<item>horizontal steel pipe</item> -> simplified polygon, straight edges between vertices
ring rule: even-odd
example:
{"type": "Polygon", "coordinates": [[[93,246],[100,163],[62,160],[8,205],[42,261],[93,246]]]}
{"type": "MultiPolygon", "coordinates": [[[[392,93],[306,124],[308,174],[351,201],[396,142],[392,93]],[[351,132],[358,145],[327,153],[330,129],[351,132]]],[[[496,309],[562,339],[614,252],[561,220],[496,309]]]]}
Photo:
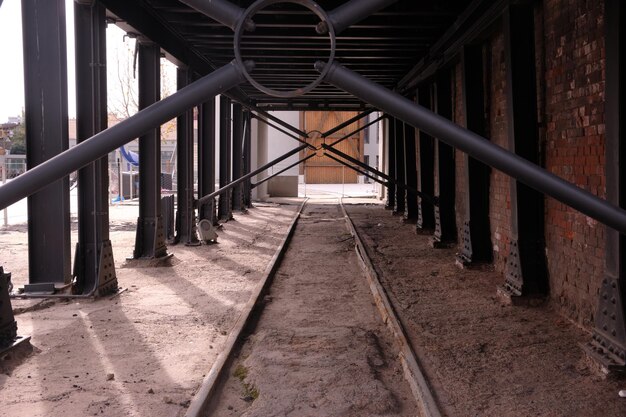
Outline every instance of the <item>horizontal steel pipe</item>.
{"type": "MultiPolygon", "coordinates": [[[[230,28],[234,31],[239,21],[242,17],[244,13],[244,9],[226,0],[179,0],[180,2],[185,4],[203,14],[230,28]]],[[[253,31],[255,27],[253,21],[248,21],[246,25],[245,29],[249,31],[253,31]]]]}
{"type": "Polygon", "coordinates": [[[307,160],[317,155],[314,153],[286,167],[275,173],[270,176],[263,179],[254,184],[252,184],[251,188],[255,188],[261,184],[267,181],[296,166],[301,164],[307,160]]]}
{"type": "Polygon", "coordinates": [[[334,146],[357,133],[358,133],[374,124],[387,117],[386,115],[383,115],[370,122],[350,133],[338,139],[330,144],[328,145],[330,146],[334,146]]]}
{"type": "Polygon", "coordinates": [[[276,164],[301,151],[307,148],[310,145],[306,144],[293,149],[280,157],[275,159],[271,161],[259,168],[245,175],[215,191],[207,195],[202,197],[197,200],[197,205],[199,206],[209,200],[221,194],[238,185],[244,181],[260,173],[276,164]]]}
{"type": "Polygon", "coordinates": [[[375,111],[375,109],[369,109],[365,111],[344,122],[325,132],[320,137],[325,138],[333,134],[363,118],[375,111]]]}
{"type": "Polygon", "coordinates": [[[321,22],[317,25],[316,30],[319,34],[324,34],[328,32],[328,24],[332,25],[336,34],[338,34],[353,24],[358,22],[366,18],[377,11],[397,2],[399,0],[352,0],[347,2],[328,13],[330,22],[321,22]]]}
{"type": "MultiPolygon", "coordinates": [[[[626,235],[626,211],[621,209],[530,162],[490,142],[484,138],[446,119],[334,62],[325,80],[337,87],[409,124],[491,166],[537,190],[550,196],[596,220],[626,235]]],[[[315,68],[322,70],[326,63],[318,61],[315,68]]]]}
{"type": "Polygon", "coordinates": [[[157,127],[190,108],[206,101],[207,97],[211,97],[221,93],[241,83],[244,79],[242,72],[233,61],[166,98],[148,107],[120,123],[97,134],[62,153],[31,169],[16,178],[0,187],[0,210],[34,193],[45,186],[87,165],[148,131],[157,127]]]}

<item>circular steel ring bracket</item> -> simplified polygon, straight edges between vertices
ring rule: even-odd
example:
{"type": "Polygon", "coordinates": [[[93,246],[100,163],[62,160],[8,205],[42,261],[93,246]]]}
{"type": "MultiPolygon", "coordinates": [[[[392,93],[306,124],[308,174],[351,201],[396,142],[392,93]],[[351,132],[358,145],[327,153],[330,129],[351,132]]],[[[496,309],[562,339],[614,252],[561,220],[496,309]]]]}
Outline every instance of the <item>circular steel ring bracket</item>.
{"type": "Polygon", "coordinates": [[[258,0],[249,7],[240,18],[235,29],[234,42],[234,52],[236,61],[245,77],[255,88],[264,93],[271,96],[283,98],[291,98],[303,95],[311,91],[322,82],[329,71],[335,57],[336,43],[336,38],[333,26],[330,22],[327,14],[314,0],[258,0]],[[289,91],[281,91],[269,88],[256,81],[250,74],[243,60],[240,48],[241,44],[241,40],[244,32],[254,26],[250,24],[251,20],[255,14],[268,6],[280,3],[288,3],[300,5],[306,8],[318,16],[321,21],[328,29],[327,34],[329,38],[331,47],[328,61],[318,77],[312,82],[304,87],[289,91]]]}

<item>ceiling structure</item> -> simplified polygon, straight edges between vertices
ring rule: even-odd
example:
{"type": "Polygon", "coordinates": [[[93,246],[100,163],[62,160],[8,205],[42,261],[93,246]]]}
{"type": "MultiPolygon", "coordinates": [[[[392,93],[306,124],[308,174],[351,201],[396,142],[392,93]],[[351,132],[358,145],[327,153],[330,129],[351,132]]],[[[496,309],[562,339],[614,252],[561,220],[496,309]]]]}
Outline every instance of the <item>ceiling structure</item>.
{"type": "MultiPolygon", "coordinates": [[[[407,78],[426,62],[441,59],[441,55],[456,36],[496,2],[481,0],[470,1],[452,0],[401,0],[353,25],[337,35],[335,59],[343,65],[390,89],[397,89],[407,82],[407,78]]],[[[187,65],[200,75],[205,75],[233,60],[233,30],[196,11],[178,0],[102,0],[108,10],[108,20],[130,33],[159,44],[168,58],[178,65],[187,65]]],[[[256,25],[254,32],[244,34],[241,41],[241,52],[244,59],[253,60],[256,65],[251,74],[254,79],[266,87],[279,90],[292,90],[306,85],[320,74],[312,67],[317,60],[327,60],[331,49],[328,35],[319,35],[314,29],[320,18],[300,5],[282,3],[271,6],[257,13],[253,19],[256,25]]],[[[366,106],[360,100],[324,82],[305,95],[291,98],[269,97],[247,82],[228,93],[234,99],[268,109],[352,109],[366,106]]],[[[346,0],[318,0],[318,4],[328,12],[343,4],[346,0]]],[[[253,0],[232,0],[234,4],[246,8],[252,4],[253,0]]]]}

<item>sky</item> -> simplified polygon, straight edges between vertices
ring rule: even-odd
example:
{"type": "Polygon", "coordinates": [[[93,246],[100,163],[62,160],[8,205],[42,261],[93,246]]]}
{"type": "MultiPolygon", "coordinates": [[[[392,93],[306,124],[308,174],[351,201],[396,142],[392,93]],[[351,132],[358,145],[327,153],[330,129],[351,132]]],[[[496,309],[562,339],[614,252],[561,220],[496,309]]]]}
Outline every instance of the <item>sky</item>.
{"type": "MultiPolygon", "coordinates": [[[[0,7],[0,51],[2,51],[3,62],[0,66],[0,123],[6,122],[8,117],[21,115],[24,104],[24,87],[22,40],[21,0],[2,0],[0,7]]],[[[124,32],[112,24],[107,29],[107,55],[109,98],[110,105],[120,101],[119,84],[117,73],[118,66],[130,66],[134,47],[134,41],[126,38],[124,32]]],[[[70,118],[75,117],[76,112],[75,87],[74,37],[73,28],[74,24],[73,15],[73,8],[74,0],[65,0],[66,14],[66,22],[68,85],[68,113],[70,118]]],[[[175,67],[170,64],[166,64],[163,69],[167,83],[175,82],[175,67]]],[[[174,87],[169,85],[169,91],[174,91],[174,87]]]]}

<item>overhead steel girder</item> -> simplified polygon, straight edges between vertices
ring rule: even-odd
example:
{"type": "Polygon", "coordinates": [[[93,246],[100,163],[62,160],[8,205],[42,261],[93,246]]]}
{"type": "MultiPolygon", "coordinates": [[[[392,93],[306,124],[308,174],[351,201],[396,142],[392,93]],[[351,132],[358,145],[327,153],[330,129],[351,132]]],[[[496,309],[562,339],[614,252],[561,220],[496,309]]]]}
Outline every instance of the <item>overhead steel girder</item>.
{"type": "MultiPolygon", "coordinates": [[[[542,192],[626,235],[626,211],[590,193],[506,150],[436,114],[346,68],[335,62],[331,66],[325,80],[343,90],[427,133],[518,180],[535,189],[542,192]]],[[[316,67],[320,72],[327,63],[317,62],[316,67]]]]}
{"type": "Polygon", "coordinates": [[[50,159],[19,176],[10,182],[0,186],[0,209],[4,208],[39,190],[48,184],[61,178],[103,156],[146,132],[159,126],[175,117],[182,112],[205,101],[207,97],[215,96],[241,83],[245,79],[237,63],[232,62],[141,111],[127,119],[99,133],[70,149],[50,159]]]}

